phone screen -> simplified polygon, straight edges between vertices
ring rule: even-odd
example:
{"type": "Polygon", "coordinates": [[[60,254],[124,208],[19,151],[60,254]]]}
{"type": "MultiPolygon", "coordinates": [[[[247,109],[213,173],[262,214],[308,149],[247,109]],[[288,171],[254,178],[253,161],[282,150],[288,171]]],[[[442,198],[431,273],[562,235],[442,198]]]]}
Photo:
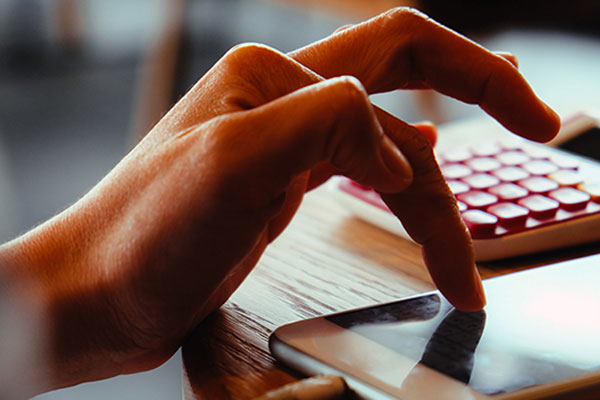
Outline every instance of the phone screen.
{"type": "Polygon", "coordinates": [[[437,293],[366,309],[325,317],[328,321],[354,332],[391,350],[465,383],[478,392],[490,395],[514,391],[523,388],[580,376],[600,370],[600,256],[574,261],[569,268],[546,267],[527,272],[489,280],[485,284],[488,303],[484,311],[472,313],[458,312],[437,293]]]}

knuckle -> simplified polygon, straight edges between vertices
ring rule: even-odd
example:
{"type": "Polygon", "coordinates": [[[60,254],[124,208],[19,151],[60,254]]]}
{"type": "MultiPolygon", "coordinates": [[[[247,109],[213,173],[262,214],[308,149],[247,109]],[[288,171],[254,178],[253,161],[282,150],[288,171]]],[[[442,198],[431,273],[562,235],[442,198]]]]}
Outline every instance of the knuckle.
{"type": "Polygon", "coordinates": [[[405,51],[408,53],[403,53],[406,61],[407,62],[405,76],[409,77],[414,73],[416,68],[413,64],[415,60],[414,52],[421,48],[427,48],[431,35],[431,31],[437,24],[427,15],[416,9],[408,7],[399,7],[386,12],[381,23],[381,27],[387,36],[391,33],[392,41],[392,48],[396,51],[405,51]]]}
{"type": "Polygon", "coordinates": [[[391,32],[395,37],[404,38],[403,46],[408,45],[409,54],[405,55],[412,61],[414,57],[413,53],[416,49],[429,47],[428,41],[431,40],[431,32],[439,25],[427,15],[416,9],[408,7],[399,7],[389,11],[384,15],[383,28],[386,32],[391,32]]]}
{"type": "Polygon", "coordinates": [[[268,65],[271,63],[280,61],[284,58],[282,54],[276,50],[266,45],[258,43],[242,43],[231,48],[224,57],[227,61],[235,63],[241,63],[242,66],[247,66],[249,61],[254,65],[268,65]]]}
{"type": "Polygon", "coordinates": [[[344,77],[337,78],[334,84],[334,88],[337,92],[338,97],[345,103],[341,107],[350,107],[354,109],[365,107],[368,103],[368,96],[363,86],[359,80],[352,76],[342,76],[344,77]]]}
{"type": "Polygon", "coordinates": [[[354,26],[353,24],[346,24],[337,28],[334,32],[334,34],[337,33],[344,31],[354,26]]]}
{"type": "Polygon", "coordinates": [[[246,43],[235,46],[225,56],[226,67],[231,84],[227,87],[232,95],[226,100],[233,104],[239,105],[241,109],[250,109],[268,102],[315,82],[318,78],[291,58],[284,54],[268,46],[256,43],[246,43]]]}
{"type": "Polygon", "coordinates": [[[229,50],[223,58],[228,81],[227,89],[223,102],[237,109],[250,109],[265,103],[280,95],[279,93],[270,93],[276,91],[277,86],[273,87],[272,82],[276,74],[281,74],[287,61],[286,56],[274,49],[265,45],[257,43],[244,43],[235,46],[229,50]]]}
{"type": "Polygon", "coordinates": [[[414,8],[410,7],[397,7],[387,11],[383,14],[385,19],[390,22],[394,24],[400,24],[401,26],[405,26],[408,24],[424,24],[430,21],[430,17],[418,10],[414,8]]]}

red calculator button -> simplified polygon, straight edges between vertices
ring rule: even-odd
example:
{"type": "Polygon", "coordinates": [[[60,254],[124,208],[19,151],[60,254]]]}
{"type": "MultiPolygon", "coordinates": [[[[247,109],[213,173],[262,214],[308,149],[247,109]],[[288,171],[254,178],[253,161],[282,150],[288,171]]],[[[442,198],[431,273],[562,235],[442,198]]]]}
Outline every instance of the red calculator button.
{"type": "Polygon", "coordinates": [[[532,193],[545,194],[553,190],[558,189],[559,185],[556,181],[543,177],[532,177],[518,182],[519,185],[524,187],[532,193]]]}
{"type": "Polygon", "coordinates": [[[454,195],[457,195],[461,193],[464,193],[470,190],[470,186],[462,182],[454,180],[448,180],[447,183],[450,189],[454,195]]]}
{"type": "Polygon", "coordinates": [[[576,211],[585,208],[591,197],[588,193],[583,192],[573,188],[561,188],[553,191],[548,194],[549,197],[556,200],[560,203],[561,208],[567,211],[576,211]]]}
{"type": "Polygon", "coordinates": [[[548,219],[554,217],[559,207],[559,202],[542,195],[536,194],[519,200],[518,204],[529,209],[531,217],[540,220],[548,219]]]}
{"type": "Polygon", "coordinates": [[[501,180],[507,182],[513,182],[525,179],[531,175],[527,171],[521,168],[517,167],[506,167],[490,172],[501,180]]]}
{"type": "Polygon", "coordinates": [[[478,158],[474,158],[465,162],[465,164],[473,170],[479,172],[486,172],[494,170],[499,168],[502,166],[500,162],[494,158],[488,157],[480,157],[478,158]]]}
{"type": "Polygon", "coordinates": [[[470,208],[475,209],[482,209],[487,207],[497,202],[498,201],[497,197],[493,195],[486,192],[473,190],[469,192],[460,194],[456,197],[463,202],[470,208]]]}
{"type": "Polygon", "coordinates": [[[442,158],[447,161],[456,163],[468,160],[468,159],[472,158],[472,154],[467,147],[459,147],[454,149],[451,149],[442,153],[442,158]]]}
{"type": "Polygon", "coordinates": [[[462,178],[461,180],[474,189],[486,189],[500,183],[499,179],[494,176],[484,173],[475,174],[462,178]]]}
{"type": "Polygon", "coordinates": [[[499,203],[488,207],[487,212],[497,217],[500,225],[506,228],[510,229],[524,226],[529,214],[529,209],[520,206],[513,203],[503,202],[505,203],[499,203]]]}
{"type": "Polygon", "coordinates": [[[530,157],[526,154],[520,151],[509,151],[496,155],[496,159],[506,166],[514,166],[522,164],[529,161],[530,157]]]}
{"type": "Polygon", "coordinates": [[[506,183],[495,186],[488,189],[489,193],[490,193],[496,196],[502,201],[514,201],[521,198],[525,197],[529,194],[528,190],[520,186],[510,183],[506,183]]]}
{"type": "Polygon", "coordinates": [[[498,222],[498,218],[495,216],[480,210],[467,210],[461,214],[464,221],[470,232],[473,239],[479,239],[493,237],[495,233],[496,226],[498,222]]]}
{"type": "Polygon", "coordinates": [[[466,211],[468,209],[467,205],[460,201],[457,201],[457,205],[460,212],[466,211]]]}
{"type": "Polygon", "coordinates": [[[578,189],[587,193],[591,196],[592,201],[597,202],[595,203],[600,203],[600,183],[584,183],[580,185],[578,185],[578,189]]]}
{"type": "Polygon", "coordinates": [[[550,174],[547,177],[557,182],[560,186],[575,187],[583,182],[583,178],[577,171],[568,169],[563,169],[550,174]]]}
{"type": "Polygon", "coordinates": [[[533,175],[547,175],[558,170],[559,168],[557,165],[549,161],[543,160],[535,160],[522,164],[522,168],[526,170],[533,175]]]}
{"type": "Polygon", "coordinates": [[[471,147],[471,150],[474,155],[483,157],[487,157],[495,155],[502,151],[502,149],[498,143],[489,141],[491,142],[485,142],[479,143],[471,147]]]}
{"type": "Polygon", "coordinates": [[[456,179],[464,177],[472,174],[472,170],[466,166],[462,164],[446,164],[441,167],[442,173],[446,179],[456,179]]]}

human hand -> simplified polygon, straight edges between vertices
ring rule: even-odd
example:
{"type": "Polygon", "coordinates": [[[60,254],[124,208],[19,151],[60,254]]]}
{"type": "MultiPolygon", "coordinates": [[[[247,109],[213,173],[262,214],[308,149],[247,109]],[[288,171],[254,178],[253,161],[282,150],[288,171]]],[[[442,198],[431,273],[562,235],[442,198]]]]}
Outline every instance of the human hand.
{"type": "Polygon", "coordinates": [[[321,82],[319,77],[281,53],[259,45],[244,45],[231,50],[93,190],[65,212],[1,249],[3,262],[15,266],[15,273],[26,276],[45,304],[54,329],[50,334],[53,359],[51,384],[53,388],[154,367],[167,359],[179,346],[186,334],[230,295],[255,264],[269,242],[279,234],[293,216],[308,185],[312,168],[325,162],[358,181],[384,192],[399,192],[411,183],[411,170],[405,158],[382,130],[367,96],[358,80],[348,77],[321,82]]]}
{"type": "Polygon", "coordinates": [[[386,92],[398,89],[417,89],[430,88],[467,103],[476,104],[514,133],[534,141],[548,141],[556,135],[560,122],[555,112],[538,98],[518,71],[515,57],[509,53],[502,52],[492,53],[479,45],[439,24],[414,9],[401,7],[391,10],[361,24],[345,26],[331,36],[290,53],[291,57],[325,78],[343,75],[353,75],[362,82],[369,94],[386,92]]]}
{"type": "MultiPolygon", "coordinates": [[[[473,260],[470,239],[432,155],[430,143],[420,130],[372,107],[360,83],[351,77],[322,82],[321,74],[332,76],[348,72],[357,76],[371,91],[428,85],[461,98],[460,89],[437,82],[447,67],[464,76],[465,65],[423,68],[423,79],[394,62],[417,44],[399,37],[396,56],[365,52],[363,69],[347,65],[339,55],[353,50],[364,53],[367,42],[383,35],[376,26],[392,35],[404,19],[414,25],[414,15],[396,12],[332,37],[291,55],[308,68],[271,49],[256,45],[238,46],[221,59],[102,182],[72,207],[40,227],[2,248],[0,257],[33,282],[54,324],[51,334],[54,367],[50,387],[64,386],[87,380],[147,369],[164,362],[177,348],[186,334],[209,313],[221,305],[254,267],[266,247],[289,224],[306,191],[318,185],[334,173],[342,173],[384,194],[384,199],[423,248],[427,264],[439,289],[460,309],[478,309],[485,303],[473,260]],[[387,70],[368,68],[381,62],[387,70]],[[410,78],[395,76],[408,73],[410,78]]],[[[490,58],[491,71],[506,71],[512,89],[520,93],[540,125],[541,137],[554,128],[551,114],[543,114],[542,107],[515,69],[479,47],[480,54],[464,53],[484,62],[490,58]]],[[[536,133],[523,121],[513,121],[503,87],[482,97],[500,120],[530,134],[536,133]]],[[[444,42],[451,33],[437,28],[427,33],[430,43],[444,42]]],[[[464,86],[470,94],[479,86],[466,75],[464,86]]]]}
{"type": "MultiPolygon", "coordinates": [[[[330,37],[290,53],[291,57],[325,78],[346,74],[358,77],[370,94],[401,89],[430,88],[465,102],[477,104],[509,130],[531,140],[546,141],[555,136],[560,126],[560,118],[536,96],[518,70],[516,58],[508,53],[493,53],[440,25],[420,12],[406,8],[397,8],[357,25],[343,27],[330,37]]],[[[412,184],[400,194],[382,194],[383,199],[415,241],[421,244],[425,262],[436,285],[455,306],[463,310],[477,310],[483,306],[483,298],[476,295],[482,291],[475,266],[470,238],[456,209],[456,202],[442,177],[430,147],[422,134],[424,130],[413,129],[379,109],[376,113],[385,131],[399,146],[410,162],[414,176],[412,184]]]]}

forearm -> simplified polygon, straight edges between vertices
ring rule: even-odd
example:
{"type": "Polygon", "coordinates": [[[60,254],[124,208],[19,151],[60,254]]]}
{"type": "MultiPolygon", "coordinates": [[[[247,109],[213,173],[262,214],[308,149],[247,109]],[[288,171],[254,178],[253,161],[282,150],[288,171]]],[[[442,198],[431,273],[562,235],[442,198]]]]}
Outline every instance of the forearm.
{"type": "MultiPolygon", "coordinates": [[[[161,187],[168,183],[179,183],[179,188],[186,183],[176,176],[164,176],[168,168],[161,168],[157,160],[151,166],[143,160],[145,152],[139,151],[137,156],[128,157],[89,193],[67,210],[22,236],[0,247],[0,264],[5,265],[6,274],[28,288],[23,297],[36,299],[38,314],[44,317],[45,331],[39,333],[39,338],[45,341],[46,354],[39,364],[48,377],[41,390],[49,390],[117,375],[151,369],[168,359],[176,350],[187,333],[198,323],[200,311],[206,309],[207,299],[227,274],[227,270],[210,261],[210,255],[198,245],[208,240],[182,218],[171,218],[169,214],[177,211],[177,205],[169,203],[177,192],[170,187],[161,187]],[[183,251],[181,245],[193,240],[193,251],[183,251]],[[138,174],[130,173],[138,168],[138,174]]],[[[205,245],[214,252],[215,246],[205,245]]],[[[208,308],[202,315],[213,310],[208,308]]]]}
{"type": "MultiPolygon", "coordinates": [[[[111,311],[111,295],[106,281],[97,274],[97,266],[86,260],[86,241],[78,228],[79,222],[68,210],[60,215],[22,236],[0,247],[0,263],[12,287],[20,287],[17,301],[35,308],[34,312],[41,320],[35,333],[37,343],[43,343],[43,351],[33,365],[39,367],[37,374],[45,377],[43,384],[38,386],[38,390],[48,390],[115,375],[120,372],[119,351],[133,348],[117,341],[116,328],[120,325],[112,320],[118,317],[111,311]]],[[[127,358],[132,355],[121,354],[127,358]]]]}

